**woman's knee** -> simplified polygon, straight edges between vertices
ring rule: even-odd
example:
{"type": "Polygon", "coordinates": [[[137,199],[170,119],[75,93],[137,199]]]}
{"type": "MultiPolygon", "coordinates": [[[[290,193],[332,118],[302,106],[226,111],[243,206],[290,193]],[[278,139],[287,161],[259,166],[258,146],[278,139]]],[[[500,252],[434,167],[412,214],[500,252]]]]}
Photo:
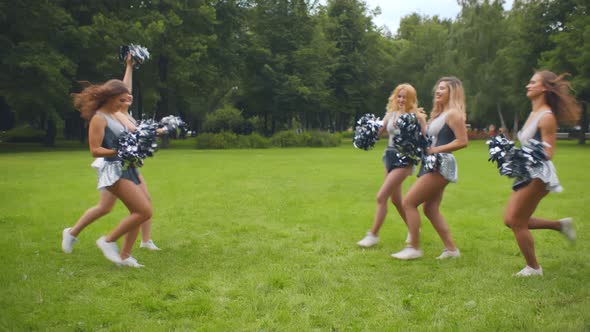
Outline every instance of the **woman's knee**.
{"type": "Polygon", "coordinates": [[[111,212],[113,208],[114,205],[112,204],[97,204],[99,205],[95,206],[96,211],[101,215],[99,216],[103,216],[111,212]]]}
{"type": "Polygon", "coordinates": [[[387,204],[388,198],[388,197],[384,192],[380,191],[379,191],[376,196],[376,200],[377,204],[381,205],[386,204],[387,204]]]}
{"type": "Polygon", "coordinates": [[[514,215],[510,213],[505,213],[504,218],[504,225],[508,227],[508,228],[512,228],[516,226],[517,224],[516,219],[514,215]]]}
{"type": "Polygon", "coordinates": [[[150,204],[146,204],[148,205],[141,207],[137,213],[140,214],[142,222],[148,220],[152,217],[152,208],[150,204]]]}
{"type": "Polygon", "coordinates": [[[404,210],[413,209],[417,209],[418,205],[413,200],[406,198],[404,198],[401,203],[402,207],[404,210]]]}

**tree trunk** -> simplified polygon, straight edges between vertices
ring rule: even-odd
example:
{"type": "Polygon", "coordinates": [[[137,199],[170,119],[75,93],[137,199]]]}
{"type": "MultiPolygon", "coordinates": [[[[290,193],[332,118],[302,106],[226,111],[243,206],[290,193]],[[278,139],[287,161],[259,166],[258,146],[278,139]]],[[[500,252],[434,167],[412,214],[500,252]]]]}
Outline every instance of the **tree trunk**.
{"type": "Polygon", "coordinates": [[[136,100],[136,107],[137,113],[133,116],[138,120],[144,119],[143,118],[143,104],[142,95],[141,84],[140,80],[136,78],[135,81],[133,85],[135,91],[134,100],[136,100]]]}
{"type": "Polygon", "coordinates": [[[156,110],[156,118],[159,119],[169,114],[168,106],[169,102],[169,95],[167,78],[168,70],[168,58],[165,56],[160,56],[158,63],[159,69],[159,75],[161,86],[159,90],[160,94],[160,99],[158,102],[156,110]]]}
{"type": "Polygon", "coordinates": [[[47,122],[47,126],[46,133],[44,141],[44,145],[47,146],[54,146],[55,144],[55,139],[57,131],[55,122],[53,119],[49,118],[47,122]]]}
{"type": "Polygon", "coordinates": [[[578,144],[583,145],[585,144],[586,138],[586,134],[589,123],[588,114],[588,103],[586,102],[582,102],[582,110],[580,124],[581,128],[580,130],[580,134],[578,142],[578,144]]]}
{"type": "Polygon", "coordinates": [[[500,103],[497,103],[497,110],[500,120],[501,123],[500,124],[501,128],[503,128],[507,129],[507,127],[503,117],[503,115],[501,111],[500,103]]]}
{"type": "Polygon", "coordinates": [[[514,137],[517,137],[515,136],[518,131],[519,126],[518,123],[518,115],[516,114],[515,113],[513,126],[513,130],[512,132],[514,137]]]}

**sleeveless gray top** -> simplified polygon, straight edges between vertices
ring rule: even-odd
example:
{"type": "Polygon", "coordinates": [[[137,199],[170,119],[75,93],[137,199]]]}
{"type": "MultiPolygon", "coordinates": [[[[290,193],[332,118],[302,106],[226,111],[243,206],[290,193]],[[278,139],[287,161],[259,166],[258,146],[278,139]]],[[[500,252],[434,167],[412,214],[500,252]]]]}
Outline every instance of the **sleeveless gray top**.
{"type": "MultiPolygon", "coordinates": [[[[96,115],[101,115],[107,122],[107,126],[105,127],[105,131],[103,139],[101,146],[104,148],[113,150],[117,149],[117,143],[119,138],[126,129],[121,123],[112,117],[106,114],[101,112],[97,112],[96,115]]],[[[105,157],[105,161],[115,161],[119,160],[118,156],[113,156],[109,157],[105,157]]]]}
{"type": "MultiPolygon", "coordinates": [[[[541,118],[546,114],[551,112],[550,110],[546,110],[541,112],[526,125],[523,129],[516,134],[522,146],[523,145],[528,145],[528,142],[531,138],[540,141],[542,140],[541,133],[538,128],[538,124],[541,118]]],[[[530,113],[527,122],[534,114],[530,113]]]]}
{"type": "Polygon", "coordinates": [[[400,112],[394,111],[391,115],[386,124],[386,129],[388,133],[389,137],[388,143],[388,147],[392,147],[394,146],[393,141],[394,137],[398,134],[399,134],[399,130],[396,124],[396,122],[399,116],[400,116],[400,112]]]}
{"type": "Polygon", "coordinates": [[[127,112],[127,117],[132,124],[136,126],[138,125],[138,123],[136,119],[134,119],[132,115],[128,113],[127,112]]]}
{"type": "Polygon", "coordinates": [[[442,114],[433,120],[428,124],[427,131],[428,136],[433,137],[432,147],[435,147],[447,144],[451,142],[456,138],[453,132],[450,127],[446,123],[446,118],[449,112],[443,112],[442,114]]]}

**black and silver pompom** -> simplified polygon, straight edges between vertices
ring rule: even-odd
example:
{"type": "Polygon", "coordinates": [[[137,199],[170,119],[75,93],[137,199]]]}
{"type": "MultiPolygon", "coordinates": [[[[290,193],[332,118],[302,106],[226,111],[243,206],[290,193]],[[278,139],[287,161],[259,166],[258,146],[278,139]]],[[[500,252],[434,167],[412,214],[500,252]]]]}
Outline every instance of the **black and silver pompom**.
{"type": "Polygon", "coordinates": [[[368,150],[374,147],[375,143],[379,138],[379,129],[383,126],[383,122],[372,114],[367,113],[358,120],[355,129],[353,140],[353,146],[359,149],[368,150]]]}
{"type": "Polygon", "coordinates": [[[128,53],[130,53],[134,61],[134,66],[136,69],[147,60],[149,59],[150,55],[149,51],[144,47],[139,45],[132,44],[120,46],[119,59],[122,61],[126,61],[128,53]]]}

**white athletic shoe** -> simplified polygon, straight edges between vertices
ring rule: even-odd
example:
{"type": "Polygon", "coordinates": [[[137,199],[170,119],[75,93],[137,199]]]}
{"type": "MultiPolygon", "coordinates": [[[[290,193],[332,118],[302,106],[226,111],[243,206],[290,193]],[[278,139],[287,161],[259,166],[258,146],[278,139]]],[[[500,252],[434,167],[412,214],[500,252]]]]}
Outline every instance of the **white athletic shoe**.
{"type": "Polygon", "coordinates": [[[67,228],[63,230],[62,235],[62,250],[66,253],[68,254],[72,252],[75,242],[78,242],[78,239],[74,236],[70,234],[70,232],[71,228],[67,228]]]}
{"type": "Polygon", "coordinates": [[[394,258],[402,260],[410,260],[419,258],[423,256],[423,254],[421,250],[408,246],[401,251],[390,255],[394,258]]]}
{"type": "Polygon", "coordinates": [[[457,247],[455,251],[451,251],[445,248],[440,256],[436,257],[436,259],[443,260],[441,259],[457,258],[461,256],[458,248],[457,247]]]}
{"type": "Polygon", "coordinates": [[[540,276],[543,276],[543,271],[541,267],[537,268],[539,269],[534,269],[527,265],[526,267],[521,270],[521,271],[515,274],[514,275],[514,276],[521,277],[540,276]]]}
{"type": "Polygon", "coordinates": [[[145,266],[141,264],[136,260],[136,259],[131,256],[129,256],[129,257],[121,261],[119,265],[123,266],[127,266],[137,268],[141,268],[145,266]]]}
{"type": "Polygon", "coordinates": [[[106,242],[106,237],[102,235],[96,242],[97,245],[101,250],[106,258],[110,261],[116,264],[121,265],[122,261],[119,255],[118,247],[116,243],[117,242],[106,242]]]}
{"type": "Polygon", "coordinates": [[[576,240],[576,230],[575,230],[573,218],[564,218],[559,220],[559,221],[561,225],[561,229],[560,231],[568,240],[572,241],[572,242],[576,240]]]}
{"type": "Polygon", "coordinates": [[[143,240],[140,244],[140,248],[145,248],[149,250],[156,251],[161,250],[160,248],[156,246],[154,242],[151,239],[146,242],[143,242],[143,240]]]}
{"type": "Polygon", "coordinates": [[[357,241],[357,245],[363,247],[367,248],[371,247],[375,245],[379,242],[379,238],[376,236],[375,236],[370,232],[368,232],[364,238],[358,242],[357,241]]]}

